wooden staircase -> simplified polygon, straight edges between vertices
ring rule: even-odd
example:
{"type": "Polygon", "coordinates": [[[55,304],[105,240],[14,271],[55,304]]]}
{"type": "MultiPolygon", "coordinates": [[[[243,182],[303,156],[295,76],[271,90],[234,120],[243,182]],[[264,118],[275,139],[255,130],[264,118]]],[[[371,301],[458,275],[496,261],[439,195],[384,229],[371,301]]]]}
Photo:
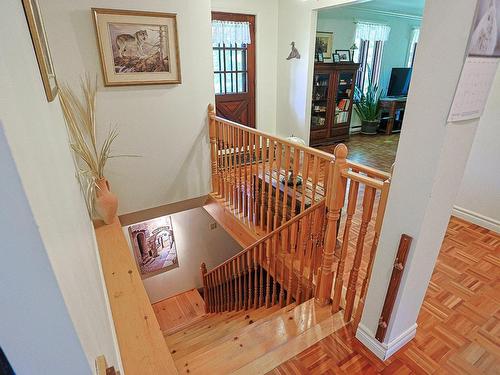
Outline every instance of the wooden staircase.
{"type": "Polygon", "coordinates": [[[292,304],[282,308],[276,305],[269,308],[261,307],[256,309],[206,314],[203,320],[197,321],[177,331],[165,334],[165,340],[180,374],[264,374],[323,338],[346,325],[340,313],[332,314],[329,306],[319,307],[312,299],[298,305],[292,304]]]}

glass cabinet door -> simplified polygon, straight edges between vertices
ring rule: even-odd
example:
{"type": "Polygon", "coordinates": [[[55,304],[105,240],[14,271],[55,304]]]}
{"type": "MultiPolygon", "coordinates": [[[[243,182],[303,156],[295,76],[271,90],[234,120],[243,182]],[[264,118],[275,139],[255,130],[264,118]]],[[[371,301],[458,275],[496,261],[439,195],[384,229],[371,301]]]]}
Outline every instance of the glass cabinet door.
{"type": "Polygon", "coordinates": [[[321,129],[327,127],[327,111],[328,97],[329,93],[328,91],[330,78],[330,74],[326,73],[322,73],[320,74],[315,74],[314,77],[313,85],[311,117],[311,129],[321,129]]]}
{"type": "Polygon", "coordinates": [[[338,76],[337,88],[336,97],[335,107],[334,124],[339,125],[347,124],[349,120],[350,106],[351,108],[353,94],[352,90],[354,77],[354,72],[340,72],[338,76]]]}

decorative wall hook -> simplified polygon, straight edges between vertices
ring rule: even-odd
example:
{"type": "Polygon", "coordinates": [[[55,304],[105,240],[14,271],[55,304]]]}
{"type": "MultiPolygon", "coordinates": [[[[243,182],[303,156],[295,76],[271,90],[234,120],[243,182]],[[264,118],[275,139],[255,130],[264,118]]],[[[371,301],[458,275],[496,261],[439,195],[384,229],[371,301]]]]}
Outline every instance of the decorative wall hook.
{"type": "Polygon", "coordinates": [[[291,43],[291,51],[288,57],[287,56],[287,60],[290,60],[296,58],[296,59],[300,59],[300,57],[301,57],[299,52],[295,47],[295,43],[293,40],[291,43]]]}

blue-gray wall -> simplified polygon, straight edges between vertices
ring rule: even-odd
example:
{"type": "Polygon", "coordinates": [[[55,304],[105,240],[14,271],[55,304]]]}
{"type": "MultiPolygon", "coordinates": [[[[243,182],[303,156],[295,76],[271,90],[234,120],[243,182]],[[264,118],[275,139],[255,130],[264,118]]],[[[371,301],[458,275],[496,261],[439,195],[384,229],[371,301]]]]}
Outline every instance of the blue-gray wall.
{"type": "MultiPolygon", "coordinates": [[[[390,35],[388,40],[384,45],[380,86],[385,95],[388,86],[392,67],[405,67],[407,62],[408,52],[412,29],[420,26],[421,21],[414,17],[406,18],[400,16],[381,14],[360,9],[350,6],[346,6],[318,12],[318,16],[317,31],[333,32],[333,50],[338,49],[348,49],[353,44],[355,37],[356,21],[361,21],[385,24],[389,25],[391,29],[390,35]]],[[[435,54],[439,54],[438,50],[435,54]]]]}

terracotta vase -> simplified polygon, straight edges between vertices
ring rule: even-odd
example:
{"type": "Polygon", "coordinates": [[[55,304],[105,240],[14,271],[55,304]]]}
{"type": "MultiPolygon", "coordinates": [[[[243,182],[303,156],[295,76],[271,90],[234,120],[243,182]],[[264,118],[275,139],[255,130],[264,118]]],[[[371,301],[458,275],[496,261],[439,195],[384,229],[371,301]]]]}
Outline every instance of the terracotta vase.
{"type": "Polygon", "coordinates": [[[116,216],[118,205],[118,200],[116,196],[109,189],[109,183],[105,177],[96,181],[97,188],[96,189],[95,210],[101,219],[107,224],[111,224],[116,216]]]}

